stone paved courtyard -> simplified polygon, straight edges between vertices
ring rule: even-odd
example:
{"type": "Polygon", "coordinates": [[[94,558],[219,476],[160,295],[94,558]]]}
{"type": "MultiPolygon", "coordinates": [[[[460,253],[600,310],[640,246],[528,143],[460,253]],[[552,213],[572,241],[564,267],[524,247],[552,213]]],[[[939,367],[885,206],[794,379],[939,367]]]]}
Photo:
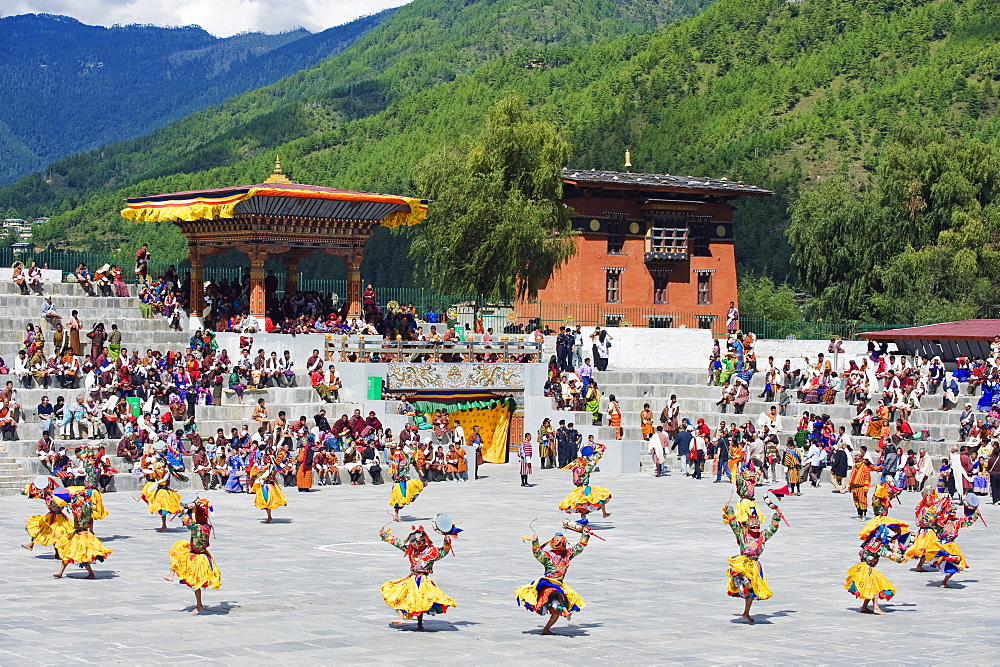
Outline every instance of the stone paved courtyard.
{"type": "MultiPolygon", "coordinates": [[[[426,634],[389,626],[395,615],[380,599],[379,585],[408,571],[403,554],[378,540],[378,528],[387,521],[388,486],[328,487],[304,495],[288,489],[290,506],[276,511],[277,523],[265,525],[250,496],[211,492],[216,530],[212,551],[223,572],[223,589],[204,593],[210,615],[191,617],[192,594],[186,587],[165,581],[168,547],[188,534],[177,522],[168,535],[154,532],[158,521],[127,493],[106,495],[110,516],[97,524],[97,535],[116,551],[96,568],[98,581],[77,580],[84,572],[72,567],[66,580],[52,579],[57,567],[49,549],[21,550],[26,515],[43,511],[43,503],[20,497],[0,497],[0,664],[88,662],[139,664],[197,662],[228,664],[382,662],[404,663],[597,662],[836,663],[858,662],[995,663],[1000,642],[1000,607],[992,603],[1000,578],[996,555],[1000,508],[985,506],[988,529],[980,523],[959,537],[971,568],[953,578],[954,590],[936,588],[941,575],[913,573],[911,564],[883,563],[880,568],[899,589],[884,618],[858,614],[856,600],[843,589],[843,573],[857,561],[859,525],[849,495],[832,495],[827,485],[782,503],[792,527],[783,526],[767,546],[762,561],[775,597],[755,604],[756,626],[739,623],[742,601],[726,597],[726,558],[735,552],[735,539],[719,517],[731,486],[668,476],[595,474],[594,482],[612,490],[611,519],[595,523],[606,542],[595,540],[571,566],[567,581],[586,599],[587,607],[568,624],[563,619],[555,626],[561,637],[540,637],[541,618],[516,606],[511,591],[542,573],[523,537],[532,518],[542,539],[558,529],[563,516],[555,506],[571,488],[569,473],[546,470],[532,476],[533,488],[520,488],[515,465],[485,467],[480,482],[431,484],[403,515],[428,527],[434,514],[447,511],[466,530],[456,542],[457,556],[438,562],[435,581],[459,603],[445,615],[428,619],[426,634]]],[[[918,495],[906,494],[893,515],[909,521],[918,495]]],[[[395,530],[405,536],[410,521],[395,530]]]]}

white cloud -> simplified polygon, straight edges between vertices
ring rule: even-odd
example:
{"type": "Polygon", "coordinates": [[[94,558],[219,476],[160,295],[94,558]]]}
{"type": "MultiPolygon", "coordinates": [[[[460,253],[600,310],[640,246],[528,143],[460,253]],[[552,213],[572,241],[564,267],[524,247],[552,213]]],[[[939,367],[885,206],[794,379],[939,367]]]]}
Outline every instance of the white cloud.
{"type": "Polygon", "coordinates": [[[222,37],[246,31],[277,33],[301,26],[314,32],[351,21],[359,16],[406,4],[410,0],[6,0],[0,16],[34,13],[46,13],[70,16],[87,24],[106,25],[138,23],[168,26],[199,25],[214,35],[222,37]]]}

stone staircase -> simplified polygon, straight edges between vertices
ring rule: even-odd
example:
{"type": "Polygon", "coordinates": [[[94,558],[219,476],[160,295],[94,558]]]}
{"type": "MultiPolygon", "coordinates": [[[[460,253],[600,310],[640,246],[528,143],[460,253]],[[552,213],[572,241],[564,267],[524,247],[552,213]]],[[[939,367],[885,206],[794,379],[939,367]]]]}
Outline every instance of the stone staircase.
{"type": "MultiPolygon", "coordinates": [[[[628,440],[641,439],[639,415],[644,403],[648,403],[655,416],[654,425],[658,424],[660,410],[667,404],[671,395],[676,394],[681,407],[680,417],[689,419],[694,424],[701,417],[714,429],[720,421],[733,422],[750,420],[756,423],[757,418],[773,404],[759,397],[763,390],[763,375],[758,373],[751,382],[751,398],[741,415],[734,414],[731,405],[725,414],[716,403],[721,395],[720,387],[706,385],[707,375],[703,370],[650,370],[641,372],[615,371],[596,372],[595,377],[603,394],[602,409],[606,410],[608,397],[614,393],[622,409],[623,439],[628,440]]],[[[915,432],[928,429],[932,439],[943,438],[943,442],[913,441],[904,446],[904,450],[924,448],[935,457],[946,455],[958,439],[958,410],[939,411],[941,399],[939,395],[922,397],[923,409],[912,413],[909,421],[915,432]]],[[[855,407],[844,402],[840,395],[834,405],[807,405],[793,401],[782,420],[782,437],[793,435],[798,419],[804,411],[829,415],[837,426],[845,426],[850,434],[850,421],[856,414],[855,407]]],[[[852,437],[856,444],[874,448],[878,442],[874,438],[852,437]]],[[[609,439],[614,437],[613,429],[603,425],[599,430],[599,438],[609,439]]],[[[577,418],[590,418],[584,413],[557,413],[572,415],[577,418]]],[[[968,402],[975,404],[979,397],[968,397],[968,402]]],[[[643,460],[648,462],[650,456],[643,451],[643,460]]]]}

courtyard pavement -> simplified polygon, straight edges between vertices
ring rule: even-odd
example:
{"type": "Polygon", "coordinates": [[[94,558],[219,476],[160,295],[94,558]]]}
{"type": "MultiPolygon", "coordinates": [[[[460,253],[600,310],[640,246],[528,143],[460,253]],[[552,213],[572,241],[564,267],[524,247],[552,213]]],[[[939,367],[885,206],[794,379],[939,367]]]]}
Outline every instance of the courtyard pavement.
{"type": "MultiPolygon", "coordinates": [[[[377,539],[379,527],[387,522],[388,485],[325,487],[307,494],[286,489],[290,505],[275,512],[276,523],[265,525],[250,496],[209,492],[215,508],[212,552],[223,572],[223,588],[205,592],[208,615],[190,616],[194,596],[185,586],[164,581],[169,546],[188,535],[176,520],[168,535],[154,532],[159,522],[126,492],[104,496],[111,516],[97,523],[96,534],[115,552],[97,568],[97,581],[79,580],[84,572],[72,566],[62,581],[51,576],[58,568],[49,549],[21,550],[26,515],[44,511],[42,502],[16,496],[0,498],[0,664],[112,663],[137,664],[201,662],[223,664],[298,663],[617,663],[997,663],[1000,644],[1000,608],[992,602],[1000,580],[997,553],[1000,507],[985,506],[986,521],[962,532],[959,541],[972,567],[953,578],[954,590],[938,589],[939,573],[913,573],[913,564],[882,563],[880,569],[899,589],[882,618],[857,613],[858,602],[843,589],[844,572],[857,561],[859,525],[849,495],[833,495],[825,484],[781,503],[789,522],[767,544],[762,560],[774,598],[754,604],[755,627],[740,622],[741,600],[726,597],[726,558],[737,552],[732,532],[720,521],[720,508],[731,496],[731,486],[673,476],[595,474],[593,482],[611,488],[611,518],[593,522],[606,541],[595,540],[572,564],[566,581],[586,599],[586,609],[556,625],[557,638],[538,635],[543,619],[515,605],[512,591],[542,573],[522,539],[532,518],[542,540],[561,528],[557,502],[572,489],[569,472],[536,471],[530,488],[520,488],[516,465],[483,467],[487,480],[432,483],[403,514],[408,520],[394,531],[404,537],[412,522],[429,528],[436,512],[447,512],[466,529],[456,541],[456,555],[436,563],[435,581],[459,606],[424,622],[429,632],[415,633],[415,623],[393,628],[394,612],[380,599],[379,584],[407,574],[405,556],[377,539]]],[[[905,493],[893,516],[910,521],[918,495],[905,493]]]]}

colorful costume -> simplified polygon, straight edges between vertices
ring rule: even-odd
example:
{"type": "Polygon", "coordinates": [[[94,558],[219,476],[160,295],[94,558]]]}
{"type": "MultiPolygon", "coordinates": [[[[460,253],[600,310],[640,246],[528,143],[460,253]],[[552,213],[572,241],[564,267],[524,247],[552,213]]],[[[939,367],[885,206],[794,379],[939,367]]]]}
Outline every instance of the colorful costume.
{"type": "Polygon", "coordinates": [[[859,454],[855,456],[855,462],[850,474],[849,481],[849,488],[852,494],[853,499],[857,509],[859,519],[863,518],[867,515],[868,505],[868,494],[871,483],[871,469],[879,469],[859,454]]]}
{"type": "MultiPolygon", "coordinates": [[[[532,554],[543,566],[545,571],[543,576],[530,584],[522,586],[515,590],[515,597],[519,605],[523,605],[527,610],[542,615],[555,613],[567,617],[586,606],[583,598],[563,581],[571,560],[581,553],[588,544],[589,534],[583,532],[578,543],[570,548],[544,550],[536,537],[532,539],[532,554]]],[[[555,537],[563,537],[560,533],[555,537]]]]}
{"type": "Polygon", "coordinates": [[[170,568],[177,575],[179,582],[193,589],[211,588],[219,589],[221,585],[221,572],[208,550],[212,528],[208,517],[212,509],[207,499],[198,499],[192,506],[188,506],[182,517],[182,522],[192,534],[189,541],[182,540],[176,541],[169,551],[170,568]]]}
{"type": "Polygon", "coordinates": [[[251,486],[255,491],[255,506],[260,509],[275,509],[287,505],[287,500],[276,480],[276,469],[269,460],[264,467],[255,470],[256,476],[251,486]]]}
{"type": "Polygon", "coordinates": [[[401,450],[397,450],[389,456],[389,474],[393,484],[389,502],[390,506],[397,510],[413,502],[424,488],[423,483],[419,480],[409,480],[408,472],[413,463],[413,459],[401,450]]]}
{"type": "Polygon", "coordinates": [[[895,589],[886,577],[875,569],[881,557],[886,557],[896,562],[904,562],[906,557],[902,546],[908,535],[908,524],[883,515],[870,520],[858,536],[862,541],[862,547],[859,553],[860,561],[846,572],[845,589],[862,600],[891,599],[895,593],[895,589]]]}
{"type": "Polygon", "coordinates": [[[759,561],[765,542],[777,532],[780,521],[779,515],[775,512],[767,529],[761,530],[759,524],[759,515],[756,505],[752,499],[743,499],[734,511],[730,505],[723,508],[723,522],[732,528],[741,553],[728,559],[728,573],[729,579],[727,592],[729,596],[747,599],[763,600],[772,597],[765,575],[759,561]],[[747,519],[741,521],[741,505],[747,519]]]}
{"type": "Polygon", "coordinates": [[[400,612],[408,619],[416,618],[424,614],[446,613],[447,609],[456,605],[455,601],[440,590],[432,580],[433,564],[447,555],[452,549],[450,536],[446,536],[444,545],[439,549],[432,544],[423,528],[419,527],[410,534],[406,541],[393,537],[390,529],[386,528],[379,533],[381,539],[404,552],[410,562],[410,574],[402,578],[386,582],[381,587],[381,592],[386,604],[400,612]],[[415,536],[423,534],[423,543],[419,547],[414,540],[415,536]]]}
{"type": "Polygon", "coordinates": [[[99,472],[94,464],[95,454],[92,450],[87,450],[82,457],[82,465],[84,473],[84,488],[88,490],[88,496],[93,508],[92,517],[95,520],[100,520],[107,517],[108,513],[103,503],[102,495],[98,489],[99,477],[99,472]]]}
{"type": "Polygon", "coordinates": [[[874,517],[886,517],[891,506],[891,502],[897,498],[903,489],[895,486],[892,481],[888,480],[879,484],[874,491],[872,498],[872,508],[874,517]]]}
{"type": "Polygon", "coordinates": [[[54,543],[63,564],[77,564],[82,567],[95,561],[104,561],[113,550],[105,548],[101,542],[92,532],[93,524],[92,505],[84,492],[74,494],[69,506],[73,517],[73,532],[67,533],[54,543]]]}
{"type": "MultiPolygon", "coordinates": [[[[610,491],[603,486],[590,486],[590,476],[597,466],[606,449],[605,445],[597,444],[592,447],[587,445],[581,449],[581,456],[575,459],[563,469],[572,470],[575,489],[559,503],[559,509],[568,513],[585,513],[602,509],[612,497],[610,491]]],[[[582,517],[581,522],[585,523],[586,519],[582,517]]]]}
{"type": "Polygon", "coordinates": [[[916,518],[917,531],[914,539],[906,552],[907,559],[918,558],[930,558],[938,552],[938,544],[936,528],[936,507],[938,503],[937,491],[932,489],[925,492],[917,506],[914,513],[916,518]]]}
{"type": "Polygon", "coordinates": [[[50,494],[45,494],[44,499],[48,510],[46,514],[29,516],[25,527],[33,543],[45,546],[50,546],[72,534],[74,530],[73,522],[63,512],[63,508],[67,504],[63,501],[55,498],[50,494]]]}
{"type": "Polygon", "coordinates": [[[141,497],[148,505],[148,513],[166,515],[179,513],[181,509],[180,496],[177,492],[170,488],[171,472],[164,457],[160,454],[156,454],[150,462],[152,481],[147,482],[143,487],[141,497]]]}
{"type": "Polygon", "coordinates": [[[971,515],[960,518],[956,515],[952,507],[950,498],[943,498],[939,501],[936,513],[936,521],[938,537],[936,549],[928,550],[927,558],[933,566],[937,568],[944,574],[948,575],[957,573],[969,567],[959,546],[955,541],[961,528],[970,526],[979,519],[979,509],[975,510],[971,515]]]}

